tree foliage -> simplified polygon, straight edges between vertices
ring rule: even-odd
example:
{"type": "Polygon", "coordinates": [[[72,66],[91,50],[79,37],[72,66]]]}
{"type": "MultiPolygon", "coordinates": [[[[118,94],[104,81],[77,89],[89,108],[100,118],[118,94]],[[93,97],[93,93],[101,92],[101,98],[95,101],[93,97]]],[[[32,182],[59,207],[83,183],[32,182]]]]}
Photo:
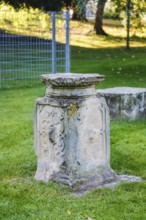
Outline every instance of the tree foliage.
{"type": "MultiPolygon", "coordinates": [[[[131,0],[130,9],[131,25],[131,26],[136,28],[140,28],[144,27],[145,24],[143,18],[143,13],[145,4],[145,0],[131,0]]],[[[116,11],[117,16],[120,16],[123,20],[124,22],[122,23],[126,24],[127,9],[126,5],[127,7],[127,0],[111,0],[115,6],[116,8],[115,13],[116,11]]]]}
{"type": "Polygon", "coordinates": [[[57,11],[61,10],[62,7],[66,6],[66,7],[71,4],[71,0],[0,0],[0,3],[4,2],[11,5],[15,8],[19,8],[24,5],[27,7],[30,7],[42,9],[48,11],[57,11]]]}
{"type": "Polygon", "coordinates": [[[88,1],[89,0],[78,0],[77,5],[78,11],[80,15],[81,18],[85,19],[86,15],[86,10],[85,12],[86,8],[86,5],[88,1]]]}
{"type": "Polygon", "coordinates": [[[73,19],[78,20],[82,20],[80,19],[84,20],[85,18],[85,14],[86,2],[87,4],[88,0],[72,0],[70,5],[71,5],[72,8],[74,12],[73,15],[73,19]]]}

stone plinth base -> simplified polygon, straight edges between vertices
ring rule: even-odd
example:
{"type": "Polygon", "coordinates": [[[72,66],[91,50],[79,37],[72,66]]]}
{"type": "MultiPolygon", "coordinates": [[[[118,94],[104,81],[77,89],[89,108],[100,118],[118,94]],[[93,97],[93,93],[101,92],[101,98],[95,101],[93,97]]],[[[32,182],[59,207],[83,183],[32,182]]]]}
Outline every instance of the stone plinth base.
{"type": "Polygon", "coordinates": [[[38,180],[46,181],[53,180],[60,183],[66,184],[72,187],[76,190],[82,190],[94,188],[106,182],[110,182],[116,179],[116,176],[110,167],[110,151],[109,128],[109,112],[105,100],[96,96],[95,84],[104,79],[103,76],[96,74],[50,74],[46,75],[42,75],[42,80],[47,87],[45,97],[36,99],[35,112],[35,150],[37,158],[37,169],[35,177],[38,180]]]}
{"type": "Polygon", "coordinates": [[[142,88],[119,87],[118,87],[114,88],[111,88],[107,89],[97,90],[97,96],[99,97],[103,97],[105,98],[110,111],[110,115],[111,119],[127,119],[131,120],[142,119],[146,119],[146,89],[142,88]]]}
{"type": "Polygon", "coordinates": [[[99,167],[93,170],[90,170],[90,172],[82,173],[82,175],[78,174],[80,173],[72,174],[72,175],[59,172],[55,175],[53,176],[53,180],[54,180],[59,183],[62,183],[71,187],[75,191],[88,191],[102,185],[109,183],[111,183],[117,180],[117,177],[114,171],[107,165],[105,168],[105,170],[102,166],[101,168],[99,167]]]}
{"type": "MultiPolygon", "coordinates": [[[[135,176],[123,175],[117,175],[115,180],[111,182],[106,182],[96,187],[97,188],[105,188],[103,187],[113,188],[121,183],[126,183],[139,182],[143,182],[143,179],[140,177],[135,176]]],[[[77,196],[82,196],[89,192],[91,190],[86,189],[85,190],[81,190],[70,193],[77,196]]]]}

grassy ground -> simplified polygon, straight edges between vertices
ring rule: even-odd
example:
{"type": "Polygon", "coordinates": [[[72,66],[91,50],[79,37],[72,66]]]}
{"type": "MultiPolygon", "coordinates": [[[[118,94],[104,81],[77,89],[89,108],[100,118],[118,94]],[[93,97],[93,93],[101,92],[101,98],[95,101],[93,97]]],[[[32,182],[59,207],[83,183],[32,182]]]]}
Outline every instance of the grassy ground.
{"type": "MultiPolygon", "coordinates": [[[[146,182],[136,183],[122,183],[114,188],[95,189],[81,198],[70,194],[70,188],[52,182],[46,183],[39,182],[34,180],[34,176],[36,169],[36,159],[33,148],[33,108],[35,98],[44,95],[45,88],[42,85],[31,88],[27,88],[7,90],[0,90],[0,148],[1,152],[0,159],[0,205],[1,209],[0,214],[0,219],[5,220],[79,220],[88,220],[89,218],[97,220],[146,220],[146,182]]],[[[104,88],[116,86],[122,86],[145,87],[146,83],[145,71],[146,67],[146,62],[145,57],[146,49],[144,40],[136,38],[131,50],[127,51],[124,46],[124,40],[120,38],[106,37],[98,37],[93,34],[85,35],[82,34],[78,35],[74,34],[74,39],[71,39],[72,45],[71,49],[72,59],[72,72],[99,73],[106,75],[106,80],[100,84],[97,88],[104,88]]],[[[125,174],[141,176],[146,181],[146,130],[145,121],[128,122],[124,121],[117,122],[111,121],[111,167],[119,174],[125,174]]]]}

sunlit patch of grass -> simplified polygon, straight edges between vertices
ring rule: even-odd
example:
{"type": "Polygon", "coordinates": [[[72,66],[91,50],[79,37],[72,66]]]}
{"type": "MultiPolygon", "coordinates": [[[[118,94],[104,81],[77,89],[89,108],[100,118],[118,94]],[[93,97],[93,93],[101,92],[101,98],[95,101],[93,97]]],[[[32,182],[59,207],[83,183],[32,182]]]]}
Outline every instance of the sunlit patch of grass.
{"type": "Polygon", "coordinates": [[[123,39],[120,40],[122,41],[117,41],[112,39],[111,41],[110,38],[102,36],[98,36],[94,34],[90,35],[78,35],[72,34],[71,37],[71,45],[76,46],[87,48],[100,48],[115,47],[119,47],[124,46],[125,43],[123,39]]]}
{"type": "MultiPolygon", "coordinates": [[[[105,23],[103,27],[108,36],[98,36],[95,34],[94,27],[94,22],[83,22],[71,21],[70,23],[71,41],[71,45],[89,48],[101,48],[122,47],[126,47],[126,38],[127,32],[126,34],[126,29],[120,25],[117,25],[117,22],[112,20],[112,22],[108,20],[108,24],[106,20],[105,23]]],[[[130,46],[133,47],[141,47],[146,46],[146,34],[141,29],[137,30],[131,29],[130,32],[130,38],[131,36],[130,42],[130,46]]]]}
{"type": "MultiPolygon", "coordinates": [[[[108,33],[111,35],[105,36],[98,36],[95,34],[94,33],[90,34],[82,34],[72,33],[71,31],[71,45],[76,46],[88,48],[111,48],[122,47],[126,47],[126,39],[125,32],[124,30],[124,34],[122,34],[123,30],[112,27],[107,27],[108,33]],[[117,34],[118,32],[118,36],[117,34]]],[[[133,47],[142,47],[146,46],[146,38],[140,38],[132,36],[130,40],[130,46],[133,47]]],[[[80,31],[82,30],[81,28],[80,31]]]]}

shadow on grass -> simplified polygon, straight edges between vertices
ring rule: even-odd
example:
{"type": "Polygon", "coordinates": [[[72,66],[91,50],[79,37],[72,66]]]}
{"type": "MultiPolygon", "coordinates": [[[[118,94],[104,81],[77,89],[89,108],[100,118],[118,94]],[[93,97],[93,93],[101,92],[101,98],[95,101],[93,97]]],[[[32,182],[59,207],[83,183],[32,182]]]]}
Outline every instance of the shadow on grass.
{"type": "MultiPolygon", "coordinates": [[[[136,34],[132,35],[130,38],[130,42],[131,42],[146,43],[146,37],[144,36],[142,37],[136,36],[136,34]]],[[[121,40],[125,40],[125,43],[127,38],[128,37],[122,37],[124,36],[119,37],[121,36],[117,37],[113,36],[109,34],[105,37],[109,40],[113,40],[117,42],[120,42],[121,40]]]]}
{"type": "Polygon", "coordinates": [[[34,37],[36,36],[32,36],[21,34],[13,34],[6,31],[2,29],[0,29],[0,44],[5,43],[10,43],[10,42],[15,44],[16,43],[22,43],[20,42],[24,43],[22,42],[27,43],[37,43],[35,42],[44,43],[50,43],[51,45],[52,41],[53,40],[50,40],[38,37],[39,36],[34,37]]]}

